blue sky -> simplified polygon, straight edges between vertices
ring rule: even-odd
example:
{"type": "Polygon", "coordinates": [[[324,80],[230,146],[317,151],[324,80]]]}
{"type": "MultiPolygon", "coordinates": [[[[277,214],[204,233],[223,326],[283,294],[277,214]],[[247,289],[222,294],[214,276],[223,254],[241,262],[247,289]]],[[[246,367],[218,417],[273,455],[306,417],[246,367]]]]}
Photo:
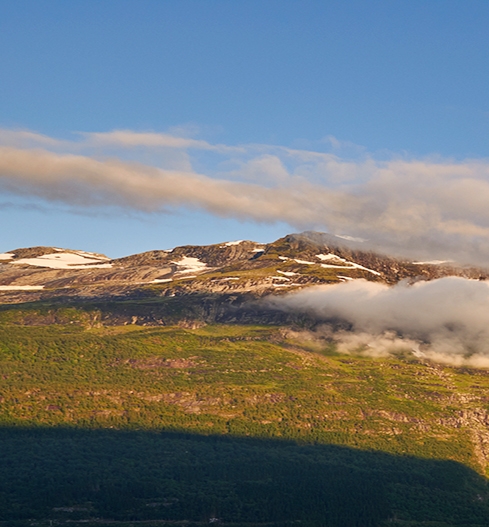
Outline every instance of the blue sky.
{"type": "Polygon", "coordinates": [[[236,238],[270,241],[289,232],[311,228],[360,237],[387,249],[424,256],[444,256],[456,250],[473,262],[489,257],[488,174],[489,118],[489,4],[485,1],[260,1],[34,0],[0,0],[0,219],[2,226],[0,252],[22,246],[51,245],[96,251],[115,256],[191,243],[212,243],[236,238]],[[117,162],[125,179],[118,180],[117,162]]]}

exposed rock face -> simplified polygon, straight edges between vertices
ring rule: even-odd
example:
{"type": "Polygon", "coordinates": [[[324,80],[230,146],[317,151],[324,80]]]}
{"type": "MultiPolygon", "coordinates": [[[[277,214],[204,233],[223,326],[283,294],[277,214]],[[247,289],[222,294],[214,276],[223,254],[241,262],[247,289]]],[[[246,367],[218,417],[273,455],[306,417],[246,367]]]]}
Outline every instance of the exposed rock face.
{"type": "Polygon", "coordinates": [[[250,294],[257,298],[268,293],[277,294],[317,284],[333,283],[359,278],[393,284],[401,280],[429,280],[445,276],[459,276],[475,279],[486,279],[487,270],[444,264],[419,263],[394,258],[364,250],[361,243],[321,233],[290,234],[270,244],[259,244],[251,241],[231,242],[207,246],[182,246],[169,251],[157,250],[112,260],[103,255],[49,247],[38,247],[12,250],[0,260],[0,303],[14,303],[62,297],[95,298],[135,298],[149,296],[177,296],[193,294],[250,294]]]}

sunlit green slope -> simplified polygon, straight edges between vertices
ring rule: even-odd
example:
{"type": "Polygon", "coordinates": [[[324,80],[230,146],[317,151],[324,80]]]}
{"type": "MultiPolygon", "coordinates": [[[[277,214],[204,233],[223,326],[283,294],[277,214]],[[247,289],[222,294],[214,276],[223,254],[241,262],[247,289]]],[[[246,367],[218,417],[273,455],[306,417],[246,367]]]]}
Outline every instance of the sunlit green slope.
{"type": "Polygon", "coordinates": [[[489,375],[488,371],[451,368],[404,358],[376,359],[337,355],[334,349],[309,348],[300,342],[287,340],[279,327],[239,326],[208,326],[196,329],[177,327],[147,328],[134,326],[90,327],[90,315],[72,308],[57,314],[58,323],[46,326],[20,326],[18,314],[3,311],[0,329],[0,374],[1,470],[0,497],[1,521],[29,525],[80,520],[136,525],[140,521],[188,521],[203,525],[215,516],[225,523],[281,525],[299,520],[302,525],[437,525],[489,525],[489,496],[486,488],[489,375]]]}

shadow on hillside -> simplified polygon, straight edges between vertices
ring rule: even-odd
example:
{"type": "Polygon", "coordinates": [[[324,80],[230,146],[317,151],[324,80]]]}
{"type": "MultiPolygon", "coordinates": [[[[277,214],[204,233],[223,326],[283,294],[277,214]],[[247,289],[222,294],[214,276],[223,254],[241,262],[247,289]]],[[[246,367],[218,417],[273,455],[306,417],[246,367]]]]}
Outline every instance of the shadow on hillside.
{"type": "Polygon", "coordinates": [[[62,525],[79,521],[82,525],[108,525],[110,520],[116,521],[115,525],[132,525],[144,520],[146,525],[163,525],[162,520],[189,520],[190,524],[220,523],[210,519],[217,518],[223,523],[281,526],[299,522],[301,526],[365,527],[379,525],[384,521],[399,518],[412,521],[437,521],[436,525],[488,525],[489,509],[485,479],[463,465],[448,461],[425,460],[327,445],[304,445],[283,441],[215,436],[202,436],[185,433],[72,429],[0,428],[0,525],[62,525]]]}
{"type": "Polygon", "coordinates": [[[83,324],[94,318],[105,325],[119,325],[130,324],[156,326],[175,325],[182,321],[196,321],[207,323],[267,324],[276,325],[291,323],[308,319],[304,314],[298,315],[267,307],[260,303],[252,294],[228,294],[224,293],[190,294],[171,297],[148,295],[141,293],[126,297],[107,299],[100,298],[56,297],[25,303],[0,305],[0,312],[20,313],[17,323],[26,325],[66,324],[72,322],[83,324]],[[82,314],[87,315],[88,319],[77,317],[72,313],[65,312],[67,307],[74,307],[82,314]]]}

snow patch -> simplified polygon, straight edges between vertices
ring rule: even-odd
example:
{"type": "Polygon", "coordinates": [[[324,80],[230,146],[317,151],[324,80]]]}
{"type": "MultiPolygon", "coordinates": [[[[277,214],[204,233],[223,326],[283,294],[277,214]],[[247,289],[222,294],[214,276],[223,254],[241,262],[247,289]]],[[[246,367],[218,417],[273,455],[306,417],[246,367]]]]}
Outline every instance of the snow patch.
{"type": "Polygon", "coordinates": [[[420,261],[412,262],[413,264],[418,265],[439,265],[452,262],[452,260],[434,260],[430,261],[420,261]]]}
{"type": "Polygon", "coordinates": [[[81,251],[74,251],[75,253],[76,254],[83,257],[88,258],[99,260],[110,260],[110,258],[106,257],[106,256],[91,252],[81,251]]]}
{"type": "Polygon", "coordinates": [[[37,290],[41,290],[45,287],[44,286],[40,286],[16,285],[4,285],[0,286],[0,291],[8,291],[23,290],[28,291],[33,290],[31,291],[37,290]]]}
{"type": "MultiPolygon", "coordinates": [[[[304,265],[315,265],[315,263],[313,262],[297,259],[293,259],[294,262],[304,265]]],[[[282,256],[278,256],[279,259],[283,261],[291,260],[290,259],[290,258],[282,256]]]]}
{"type": "Polygon", "coordinates": [[[293,272],[289,271],[283,271],[277,270],[277,273],[281,274],[285,276],[290,277],[297,275],[298,273],[293,272]]]}
{"type": "Polygon", "coordinates": [[[82,269],[105,268],[112,268],[112,263],[100,263],[109,259],[101,256],[95,256],[94,253],[78,252],[74,253],[58,252],[55,253],[44,255],[34,258],[23,258],[12,262],[12,265],[20,265],[22,264],[55,269],[82,269]]]}
{"type": "Polygon", "coordinates": [[[239,240],[235,241],[232,241],[224,243],[221,247],[227,247],[236,245],[240,245],[242,242],[243,244],[243,240],[239,240]]]}
{"type": "Polygon", "coordinates": [[[257,253],[263,253],[264,251],[264,249],[256,248],[254,249],[250,252],[257,253]]]}
{"type": "Polygon", "coordinates": [[[171,278],[168,278],[164,279],[155,279],[151,282],[149,283],[165,283],[173,281],[173,279],[171,278]]]}
{"type": "Polygon", "coordinates": [[[204,271],[208,269],[208,266],[197,258],[184,256],[177,262],[173,262],[179,267],[178,272],[180,274],[192,273],[204,271]]]}
{"type": "Polygon", "coordinates": [[[14,257],[14,254],[10,253],[0,253],[0,260],[11,259],[14,257]]]}
{"type": "Polygon", "coordinates": [[[315,265],[315,263],[313,262],[306,261],[298,259],[294,259],[295,262],[300,264],[307,265],[315,265]]]}
{"type": "Polygon", "coordinates": [[[336,260],[342,263],[340,264],[321,264],[321,267],[326,268],[332,268],[359,269],[364,270],[380,277],[380,273],[376,271],[347,260],[336,255],[331,253],[326,255],[324,254],[319,254],[315,256],[322,261],[336,260]]]}

